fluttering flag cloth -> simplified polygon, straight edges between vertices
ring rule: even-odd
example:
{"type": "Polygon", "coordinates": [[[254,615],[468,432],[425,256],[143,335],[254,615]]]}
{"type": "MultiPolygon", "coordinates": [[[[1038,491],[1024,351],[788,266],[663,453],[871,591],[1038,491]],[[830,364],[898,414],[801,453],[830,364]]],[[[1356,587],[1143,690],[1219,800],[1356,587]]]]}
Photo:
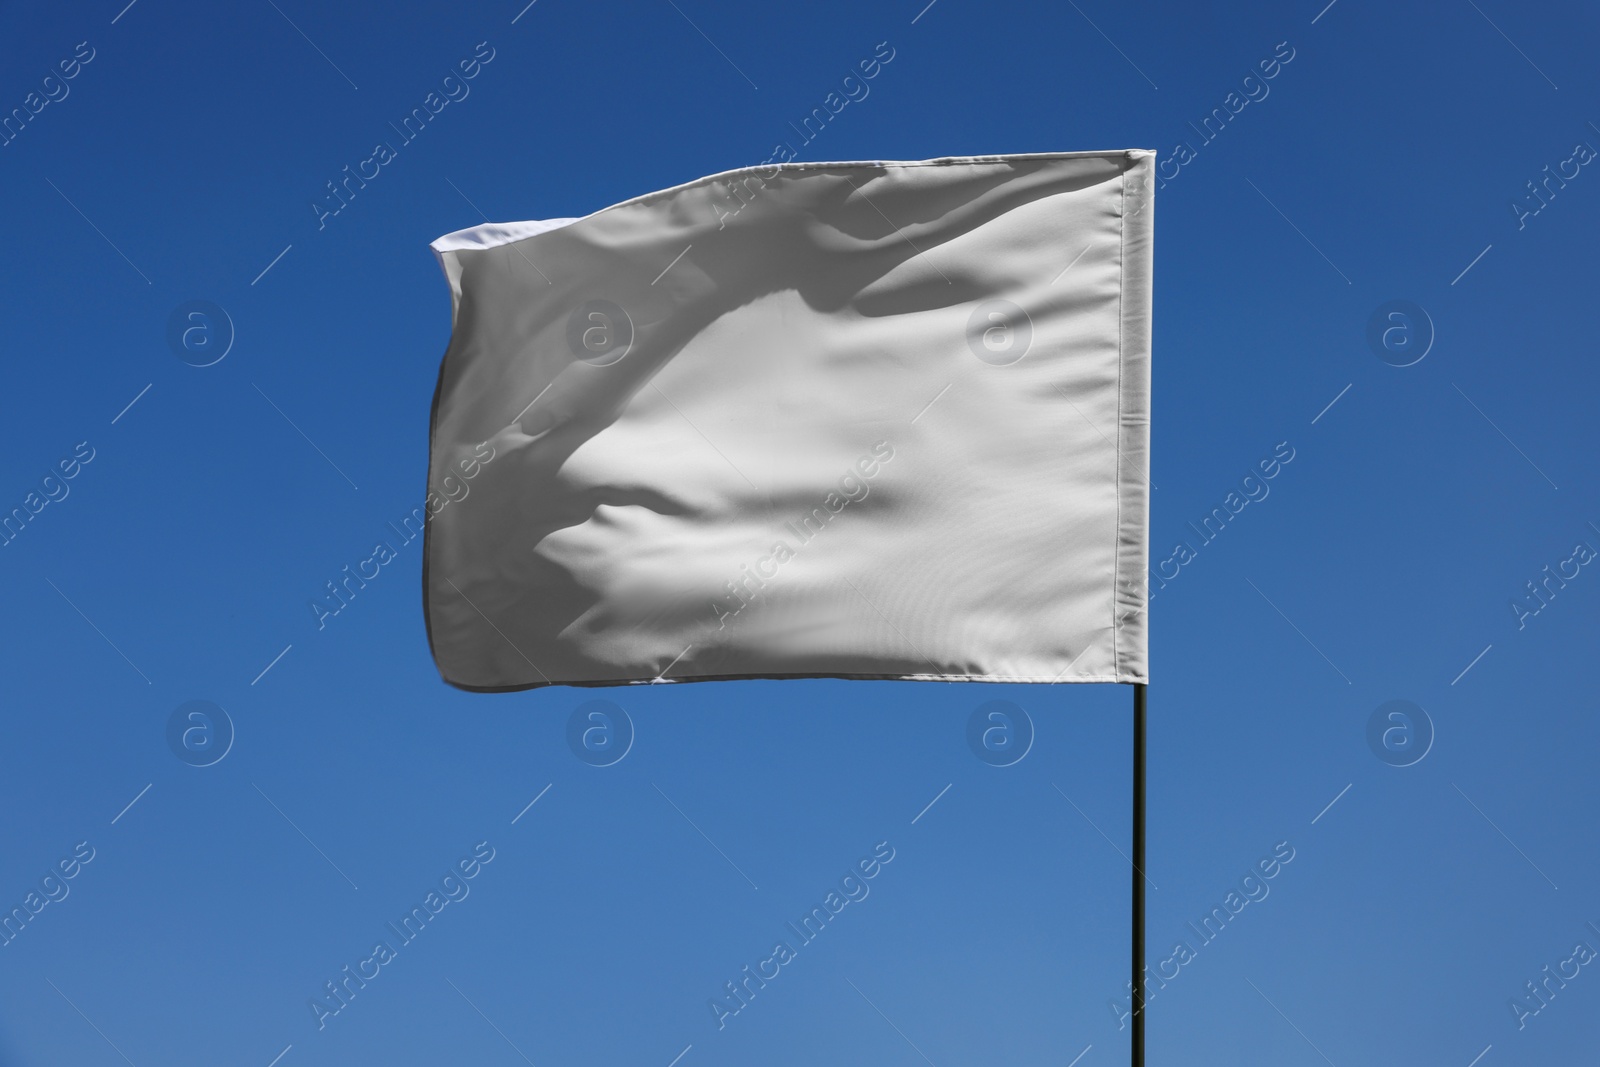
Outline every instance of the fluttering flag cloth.
{"type": "Polygon", "coordinates": [[[452,292],[452,331],[433,406],[423,590],[431,649],[444,680],[469,691],[738,678],[829,677],[1009,682],[1146,682],[1146,592],[1153,188],[1150,151],[949,157],[919,162],[790,163],[728,172],[630,200],[583,218],[473,226],[433,242],[452,292]]]}

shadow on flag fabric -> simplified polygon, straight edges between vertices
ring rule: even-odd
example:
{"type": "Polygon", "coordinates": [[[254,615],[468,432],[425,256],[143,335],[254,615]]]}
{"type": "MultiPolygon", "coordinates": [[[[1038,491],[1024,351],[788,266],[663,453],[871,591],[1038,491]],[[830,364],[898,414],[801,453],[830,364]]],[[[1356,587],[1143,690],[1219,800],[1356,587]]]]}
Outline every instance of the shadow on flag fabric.
{"type": "Polygon", "coordinates": [[[827,677],[1007,682],[1145,682],[1153,152],[1121,151],[947,158],[915,162],[792,163],[732,171],[638,197],[582,218],[473,226],[433,242],[452,294],[452,329],[433,402],[423,590],[430,646],[445,682],[473,691],[743,678],[827,677]]]}

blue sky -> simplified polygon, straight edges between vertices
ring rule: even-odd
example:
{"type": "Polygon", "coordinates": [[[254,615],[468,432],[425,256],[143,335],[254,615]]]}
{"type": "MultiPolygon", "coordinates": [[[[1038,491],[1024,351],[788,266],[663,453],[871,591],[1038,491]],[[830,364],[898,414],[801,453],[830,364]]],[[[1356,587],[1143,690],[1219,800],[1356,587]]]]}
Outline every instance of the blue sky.
{"type": "Polygon", "coordinates": [[[1130,4],[821,3],[770,7],[675,0],[628,5],[198,3],[0,5],[0,110],[14,116],[0,146],[8,386],[0,396],[0,504],[39,510],[0,550],[5,727],[0,753],[0,909],[29,914],[0,949],[0,1064],[678,1063],[1119,1064],[1128,1051],[1112,1002],[1127,981],[1128,689],[788,681],[468,695],[438,681],[423,633],[417,543],[320,631],[306,603],[422,499],[431,394],[448,331],[448,293],[426,243],[479,222],[580,215],[634,195],[768,158],[784,140],[806,161],[1144,147],[1170,158],[1157,204],[1152,560],[1183,557],[1152,601],[1149,948],[1170,978],[1149,1004],[1150,1064],[1535,1064],[1576,1061],[1600,1044],[1600,926],[1595,716],[1600,501],[1593,466],[1593,239],[1600,212],[1597,15],[1576,5],[1130,4]],[[874,876],[736,1015],[708,1006],[864,860],[874,876]],[[1026,712],[1034,743],[1012,766],[986,765],[967,745],[968,720],[992,700],[1026,712]],[[568,726],[597,699],[625,712],[633,743],[608,767],[579,759],[568,726]],[[892,59],[810,144],[791,127],[884,48],[892,59]],[[1273,479],[1209,543],[1193,528],[1261,462],[1288,453],[1273,479]],[[399,147],[337,215],[321,197],[382,140],[399,147]],[[376,974],[335,1012],[310,1007],[346,966],[376,974]],[[391,128],[435,91],[449,100],[409,144],[391,128]],[[410,942],[388,928],[433,893],[437,911],[410,942]],[[1237,911],[1208,942],[1191,928],[1236,890],[1237,911]]]}

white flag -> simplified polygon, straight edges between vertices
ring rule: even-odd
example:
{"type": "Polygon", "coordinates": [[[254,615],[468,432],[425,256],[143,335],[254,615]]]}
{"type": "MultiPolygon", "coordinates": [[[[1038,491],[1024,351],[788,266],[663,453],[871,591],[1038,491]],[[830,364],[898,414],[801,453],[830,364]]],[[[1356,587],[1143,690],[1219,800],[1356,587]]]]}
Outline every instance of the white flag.
{"type": "Polygon", "coordinates": [[[794,163],[732,171],[636,198],[583,218],[472,226],[433,243],[453,293],[453,326],[433,409],[424,594],[431,649],[445,681],[468,690],[806,676],[1005,682],[1146,682],[1146,597],[1153,152],[1120,151],[950,158],[916,162],[794,163]]]}

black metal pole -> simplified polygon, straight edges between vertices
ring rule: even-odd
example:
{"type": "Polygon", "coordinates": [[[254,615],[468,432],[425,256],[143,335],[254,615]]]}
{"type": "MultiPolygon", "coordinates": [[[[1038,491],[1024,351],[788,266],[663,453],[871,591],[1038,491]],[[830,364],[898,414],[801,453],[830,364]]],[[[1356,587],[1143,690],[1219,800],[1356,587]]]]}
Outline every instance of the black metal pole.
{"type": "Polygon", "coordinates": [[[1146,817],[1145,798],[1146,734],[1146,684],[1134,683],[1133,756],[1133,842],[1132,945],[1132,1067],[1145,1067],[1145,1020],[1144,1011],[1145,989],[1144,969],[1145,951],[1145,882],[1144,871],[1146,846],[1145,839],[1146,817]]]}

